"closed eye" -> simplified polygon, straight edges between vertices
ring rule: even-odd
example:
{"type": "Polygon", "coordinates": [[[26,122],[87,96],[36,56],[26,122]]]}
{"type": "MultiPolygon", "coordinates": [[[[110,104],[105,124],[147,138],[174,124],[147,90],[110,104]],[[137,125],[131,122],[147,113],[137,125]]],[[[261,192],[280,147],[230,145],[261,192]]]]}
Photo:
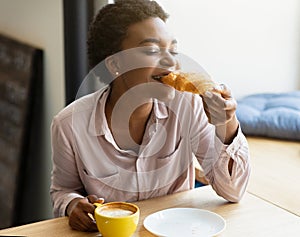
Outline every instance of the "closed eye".
{"type": "Polygon", "coordinates": [[[170,51],[170,55],[171,54],[174,56],[178,55],[179,53],[176,51],[170,51]]]}
{"type": "Polygon", "coordinates": [[[141,47],[143,48],[143,52],[147,55],[153,55],[159,53],[160,53],[160,48],[156,46],[144,46],[146,47],[141,47]]]}

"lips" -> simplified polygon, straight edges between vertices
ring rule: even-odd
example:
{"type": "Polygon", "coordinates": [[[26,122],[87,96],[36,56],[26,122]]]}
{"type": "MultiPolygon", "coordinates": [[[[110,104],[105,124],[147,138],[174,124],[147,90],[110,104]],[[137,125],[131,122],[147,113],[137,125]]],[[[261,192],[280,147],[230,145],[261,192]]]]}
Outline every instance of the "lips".
{"type": "Polygon", "coordinates": [[[166,76],[171,72],[169,70],[168,72],[164,72],[156,75],[153,75],[152,78],[157,81],[161,82],[161,79],[166,76]]]}

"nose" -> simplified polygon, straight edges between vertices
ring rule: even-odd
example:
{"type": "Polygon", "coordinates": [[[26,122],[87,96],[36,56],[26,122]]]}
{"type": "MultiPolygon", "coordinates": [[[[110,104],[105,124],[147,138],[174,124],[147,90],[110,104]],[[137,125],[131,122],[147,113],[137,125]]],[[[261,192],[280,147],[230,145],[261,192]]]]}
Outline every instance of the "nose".
{"type": "Polygon", "coordinates": [[[174,67],[175,68],[178,63],[177,60],[174,55],[173,56],[170,52],[166,51],[162,54],[162,56],[160,60],[160,66],[164,68],[170,68],[174,67]]]}

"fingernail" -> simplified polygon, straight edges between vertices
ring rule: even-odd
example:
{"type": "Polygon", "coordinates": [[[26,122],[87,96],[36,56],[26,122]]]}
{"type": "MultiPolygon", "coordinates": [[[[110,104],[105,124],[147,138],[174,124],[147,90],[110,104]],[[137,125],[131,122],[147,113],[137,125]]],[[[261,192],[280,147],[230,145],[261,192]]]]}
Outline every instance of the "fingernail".
{"type": "Polygon", "coordinates": [[[98,198],[97,201],[99,203],[103,203],[104,202],[104,198],[98,198]]]}

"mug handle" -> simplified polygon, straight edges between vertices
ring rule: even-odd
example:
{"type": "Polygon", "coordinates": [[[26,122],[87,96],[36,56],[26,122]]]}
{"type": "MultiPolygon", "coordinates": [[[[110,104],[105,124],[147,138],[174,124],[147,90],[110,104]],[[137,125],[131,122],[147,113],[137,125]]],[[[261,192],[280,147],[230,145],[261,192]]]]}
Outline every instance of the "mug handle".
{"type": "Polygon", "coordinates": [[[99,207],[103,205],[103,203],[98,203],[96,202],[92,204],[96,207],[99,207]]]}

